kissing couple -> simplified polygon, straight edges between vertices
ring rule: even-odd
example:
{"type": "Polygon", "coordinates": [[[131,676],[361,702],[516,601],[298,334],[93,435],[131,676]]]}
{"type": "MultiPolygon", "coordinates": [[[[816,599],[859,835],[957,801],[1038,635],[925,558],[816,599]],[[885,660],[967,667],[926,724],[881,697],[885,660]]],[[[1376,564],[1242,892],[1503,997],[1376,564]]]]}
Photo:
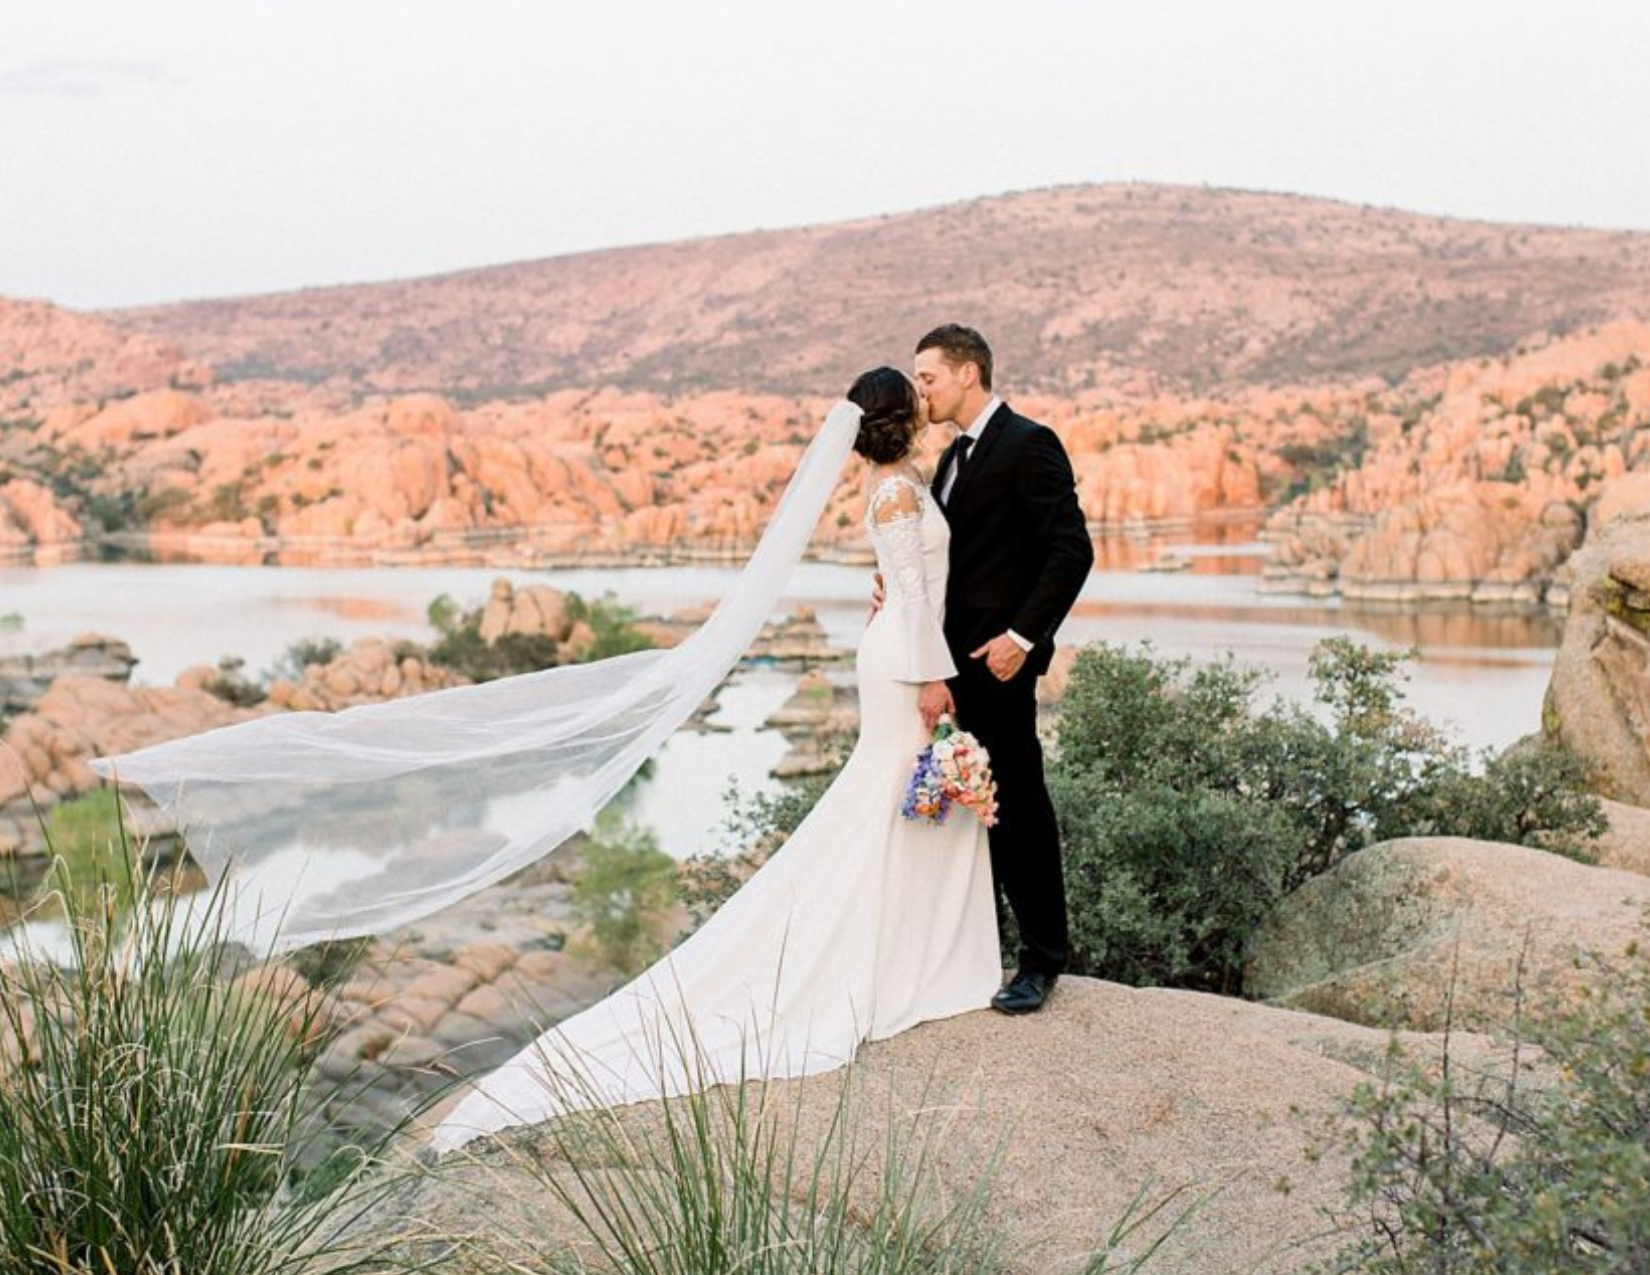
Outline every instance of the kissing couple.
{"type": "Polygon", "coordinates": [[[861,733],[838,776],[786,842],[702,927],[632,982],[556,1026],[474,1086],[434,1132],[436,1152],[578,1106],[614,1106],[747,1079],[800,1077],[846,1065],[860,1042],[987,1006],[1012,1015],[1041,1009],[1067,959],[1067,920],[1058,831],[1036,730],[1035,680],[1050,668],[1054,636],[1087,578],[1094,558],[1068,457],[1055,432],[1016,413],[994,393],[992,351],[976,330],[946,324],[918,341],[912,373],[884,366],[861,374],[812,442],[751,559],[712,617],[682,645],[329,714],[279,714],[98,763],[105,775],[140,785],[171,813],[210,879],[233,878],[237,929],[268,950],[392,928],[506,877],[579,831],[728,673],[770,614],[852,452],[864,462],[865,530],[878,562],[872,612],[856,654],[861,733]],[[989,751],[999,815],[990,831],[963,809],[939,824],[901,816],[907,780],[943,714],[989,751]],[[915,462],[926,429],[949,424],[955,432],[930,478],[915,462]],[[998,922],[1005,902],[1019,935],[1017,967],[1004,986],[998,922]]]}

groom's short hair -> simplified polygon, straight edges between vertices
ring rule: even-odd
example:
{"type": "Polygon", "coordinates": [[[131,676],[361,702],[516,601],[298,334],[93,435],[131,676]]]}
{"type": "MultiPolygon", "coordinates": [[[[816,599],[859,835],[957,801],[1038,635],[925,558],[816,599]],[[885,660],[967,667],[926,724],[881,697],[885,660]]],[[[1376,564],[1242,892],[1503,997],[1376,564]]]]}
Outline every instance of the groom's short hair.
{"type": "Polygon", "coordinates": [[[930,331],[918,342],[915,353],[919,354],[928,349],[939,349],[947,363],[953,367],[972,362],[978,367],[980,386],[989,391],[992,387],[992,356],[990,348],[978,331],[959,324],[945,324],[930,331]]]}

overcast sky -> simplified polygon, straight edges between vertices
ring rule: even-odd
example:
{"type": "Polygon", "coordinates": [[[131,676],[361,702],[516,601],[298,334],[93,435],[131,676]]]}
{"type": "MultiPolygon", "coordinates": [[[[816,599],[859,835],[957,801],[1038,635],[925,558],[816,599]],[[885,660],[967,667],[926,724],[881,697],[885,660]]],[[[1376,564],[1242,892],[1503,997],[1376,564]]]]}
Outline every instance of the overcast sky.
{"type": "Polygon", "coordinates": [[[417,275],[602,247],[849,218],[1058,183],[1146,180],[1299,192],[1454,216],[1650,229],[1650,4],[1643,0],[1132,0],[878,0],[619,0],[432,3],[416,0],[8,0],[0,13],[0,293],[98,307],[417,275]]]}

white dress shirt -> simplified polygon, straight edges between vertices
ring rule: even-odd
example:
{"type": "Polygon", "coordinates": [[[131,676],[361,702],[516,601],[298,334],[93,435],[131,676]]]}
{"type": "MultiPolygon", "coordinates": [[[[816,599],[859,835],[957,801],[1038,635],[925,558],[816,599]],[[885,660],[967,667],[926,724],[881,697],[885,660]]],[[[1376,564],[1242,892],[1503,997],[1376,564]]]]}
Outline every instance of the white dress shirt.
{"type": "MultiPolygon", "coordinates": [[[[972,439],[968,455],[973,456],[987,422],[1002,404],[1000,397],[993,395],[967,429],[960,433],[972,439]]],[[[941,503],[948,506],[952,490],[957,480],[960,467],[954,460],[940,494],[941,503]]],[[[1006,633],[1023,650],[1029,653],[1035,645],[1010,628],[1006,633]]],[[[973,463],[965,460],[964,464],[973,463]]]]}
{"type": "MultiPolygon", "coordinates": [[[[1002,400],[993,394],[979,414],[967,429],[960,432],[972,439],[969,454],[973,455],[973,449],[978,443],[986,424],[994,413],[1002,404],[1002,400]]],[[[957,481],[960,466],[953,462],[940,495],[941,503],[948,505],[952,489],[957,481]]]]}

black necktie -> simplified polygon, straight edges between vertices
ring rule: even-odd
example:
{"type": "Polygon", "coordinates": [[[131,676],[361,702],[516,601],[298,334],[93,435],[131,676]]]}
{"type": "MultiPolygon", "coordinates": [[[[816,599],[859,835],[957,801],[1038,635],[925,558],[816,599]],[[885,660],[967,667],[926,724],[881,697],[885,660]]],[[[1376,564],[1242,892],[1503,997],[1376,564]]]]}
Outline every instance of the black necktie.
{"type": "Polygon", "coordinates": [[[954,463],[959,474],[975,440],[970,434],[963,434],[958,439],[954,463]]]}

